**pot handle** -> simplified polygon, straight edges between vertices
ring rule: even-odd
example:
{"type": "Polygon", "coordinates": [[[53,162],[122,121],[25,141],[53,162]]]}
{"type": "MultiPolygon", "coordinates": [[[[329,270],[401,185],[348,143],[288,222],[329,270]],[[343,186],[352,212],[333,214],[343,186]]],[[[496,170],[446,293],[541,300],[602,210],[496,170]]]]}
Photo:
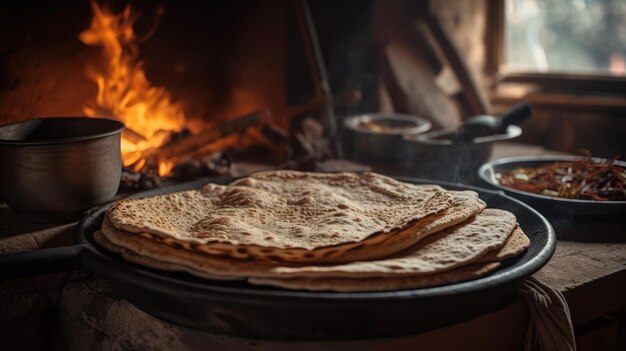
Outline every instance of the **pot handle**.
{"type": "Polygon", "coordinates": [[[83,246],[81,245],[43,249],[16,253],[0,254],[0,280],[43,274],[47,274],[72,270],[79,267],[79,261],[80,257],[83,252],[83,246]]]}

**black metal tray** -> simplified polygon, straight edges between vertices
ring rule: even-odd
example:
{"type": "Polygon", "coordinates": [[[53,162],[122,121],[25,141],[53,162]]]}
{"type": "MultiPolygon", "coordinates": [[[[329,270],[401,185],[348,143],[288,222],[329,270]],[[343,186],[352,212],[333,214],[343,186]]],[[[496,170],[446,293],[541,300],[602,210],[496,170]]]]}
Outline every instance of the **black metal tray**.
{"type": "MultiPolygon", "coordinates": [[[[549,260],[555,249],[555,234],[549,222],[535,210],[502,193],[462,185],[407,178],[400,179],[407,182],[440,184],[450,190],[476,190],[490,207],[508,210],[516,215],[519,223],[532,242],[524,254],[504,262],[501,268],[484,277],[465,282],[429,288],[384,292],[341,293],[297,291],[255,286],[246,283],[203,280],[184,273],[172,273],[150,269],[124,261],[118,256],[100,248],[94,243],[92,234],[100,228],[107,206],[92,211],[77,226],[77,246],[0,256],[0,277],[39,273],[56,270],[78,267],[100,274],[118,293],[140,309],[163,320],[197,329],[238,336],[268,339],[346,339],[383,337],[413,334],[462,321],[498,308],[511,301],[517,288],[523,279],[536,271],[549,260]]],[[[204,180],[137,194],[131,197],[143,197],[199,188],[208,181],[204,180]]],[[[228,179],[214,182],[227,183],[228,179]]]]}

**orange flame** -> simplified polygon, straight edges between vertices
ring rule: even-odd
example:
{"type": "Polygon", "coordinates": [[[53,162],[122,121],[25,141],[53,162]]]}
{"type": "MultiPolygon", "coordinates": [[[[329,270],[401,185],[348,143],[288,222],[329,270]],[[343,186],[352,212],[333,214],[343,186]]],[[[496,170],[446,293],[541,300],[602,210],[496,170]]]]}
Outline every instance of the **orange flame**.
{"type": "MultiPolygon", "coordinates": [[[[105,114],[121,120],[135,135],[134,139],[123,134],[121,147],[124,166],[132,166],[136,170],[142,169],[146,161],[142,156],[142,152],[148,149],[157,147],[167,140],[168,132],[180,131],[185,124],[185,114],[180,104],[173,102],[169,93],[165,88],[151,85],[143,69],[143,63],[139,57],[138,40],[132,27],[138,18],[132,15],[130,5],[120,14],[115,14],[99,6],[96,2],[92,2],[93,17],[90,28],[80,34],[79,38],[83,43],[93,46],[102,46],[106,65],[98,70],[93,68],[88,70],[88,76],[97,83],[98,91],[95,106],[84,107],[84,114],[92,117],[105,114]]],[[[175,163],[171,161],[162,161],[158,166],[158,175],[168,175],[175,163]]]]}

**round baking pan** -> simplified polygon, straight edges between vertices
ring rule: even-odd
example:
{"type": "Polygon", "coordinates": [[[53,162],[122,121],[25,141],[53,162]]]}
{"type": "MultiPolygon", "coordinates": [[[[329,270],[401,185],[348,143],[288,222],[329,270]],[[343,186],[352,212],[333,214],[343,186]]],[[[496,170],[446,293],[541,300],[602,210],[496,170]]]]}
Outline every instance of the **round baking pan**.
{"type": "MultiPolygon", "coordinates": [[[[501,268],[485,276],[470,281],[428,288],[382,292],[339,293],[333,292],[314,292],[255,286],[246,283],[204,280],[187,274],[158,271],[124,261],[121,257],[100,248],[93,240],[92,234],[100,227],[108,205],[89,212],[79,224],[76,233],[77,244],[73,246],[0,256],[0,278],[5,278],[77,268],[92,271],[102,276],[118,294],[142,310],[163,320],[196,329],[231,335],[264,339],[298,339],[303,340],[372,338],[413,334],[459,322],[496,309],[510,302],[522,280],[542,267],[551,257],[555,248],[555,234],[549,222],[535,210],[503,193],[461,185],[406,178],[399,178],[406,182],[439,184],[450,190],[475,190],[490,207],[508,210],[515,214],[521,227],[530,239],[530,248],[520,256],[504,261],[501,268]]],[[[204,180],[136,194],[135,198],[201,188],[208,180],[204,180]]],[[[228,183],[230,179],[213,182],[228,183]]]]}

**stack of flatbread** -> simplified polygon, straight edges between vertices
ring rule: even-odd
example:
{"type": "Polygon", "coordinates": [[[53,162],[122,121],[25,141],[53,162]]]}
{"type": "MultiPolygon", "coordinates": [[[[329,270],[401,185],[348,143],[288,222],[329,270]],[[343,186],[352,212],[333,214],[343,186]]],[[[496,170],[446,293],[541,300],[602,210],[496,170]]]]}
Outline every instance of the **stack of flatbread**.
{"type": "Polygon", "coordinates": [[[123,200],[113,205],[106,214],[101,230],[93,235],[97,243],[129,261],[156,269],[186,272],[202,278],[226,280],[246,280],[250,283],[293,289],[337,291],[379,291],[415,288],[447,284],[475,278],[496,269],[503,260],[519,254],[529,246],[529,239],[525,236],[512,213],[487,207],[474,191],[449,191],[437,185],[418,185],[406,183],[375,173],[312,173],[293,171],[273,171],[255,174],[226,185],[208,184],[201,189],[145,198],[123,200]]]}

